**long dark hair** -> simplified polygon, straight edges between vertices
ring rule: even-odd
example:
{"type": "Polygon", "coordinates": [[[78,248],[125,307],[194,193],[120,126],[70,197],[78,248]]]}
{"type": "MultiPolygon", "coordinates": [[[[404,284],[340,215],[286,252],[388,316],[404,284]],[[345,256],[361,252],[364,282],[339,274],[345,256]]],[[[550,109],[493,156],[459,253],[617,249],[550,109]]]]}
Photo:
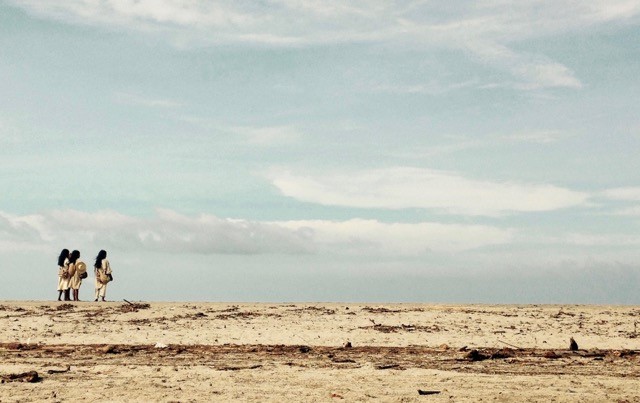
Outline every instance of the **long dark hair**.
{"type": "Polygon", "coordinates": [[[71,263],[75,264],[77,260],[80,256],[80,252],[77,250],[75,250],[71,252],[69,259],[70,263],[71,263]]]}
{"type": "Polygon", "coordinates": [[[96,268],[101,268],[102,266],[102,260],[106,258],[107,256],[107,252],[104,250],[100,250],[96,258],[94,266],[96,268]]]}
{"type": "Polygon", "coordinates": [[[63,249],[60,254],[58,260],[58,265],[60,266],[64,266],[65,258],[66,260],[69,256],[69,250],[67,249],[63,249]]]}

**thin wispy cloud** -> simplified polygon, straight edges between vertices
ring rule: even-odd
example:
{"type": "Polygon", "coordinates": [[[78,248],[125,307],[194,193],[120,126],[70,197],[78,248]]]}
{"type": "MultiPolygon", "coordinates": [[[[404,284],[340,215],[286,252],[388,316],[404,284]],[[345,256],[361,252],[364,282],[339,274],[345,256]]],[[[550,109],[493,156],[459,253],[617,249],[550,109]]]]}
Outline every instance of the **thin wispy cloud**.
{"type": "Polygon", "coordinates": [[[569,136],[566,132],[555,130],[542,130],[540,131],[521,132],[503,136],[501,138],[509,142],[522,142],[526,143],[549,144],[555,143],[569,136]]]}
{"type": "MultiPolygon", "coordinates": [[[[306,46],[341,43],[392,43],[422,49],[449,49],[464,50],[481,63],[509,73],[518,80],[513,87],[526,90],[553,87],[580,88],[583,84],[570,68],[545,56],[516,51],[512,45],[518,41],[582,30],[589,27],[614,23],[624,24],[639,19],[640,5],[635,1],[544,1],[523,0],[516,3],[487,0],[473,3],[443,5],[439,3],[416,1],[389,2],[385,1],[357,1],[346,3],[339,1],[301,1],[276,0],[265,3],[249,3],[226,1],[137,1],[71,0],[52,2],[21,0],[12,3],[41,17],[52,18],[76,24],[86,24],[166,35],[172,42],[181,46],[235,43],[272,46],[306,46]]],[[[413,89],[430,90],[417,84],[413,89]]]]}
{"type": "Polygon", "coordinates": [[[634,206],[615,210],[611,213],[612,215],[621,216],[636,217],[640,217],[640,205],[636,206],[634,206]]]}
{"type": "Polygon", "coordinates": [[[119,103],[129,105],[133,105],[146,107],[151,108],[176,108],[182,106],[181,103],[170,99],[160,98],[153,98],[125,92],[118,92],[114,94],[114,100],[119,103]]]}
{"type": "Polygon", "coordinates": [[[585,205],[589,196],[588,194],[548,184],[533,184],[469,179],[454,173],[426,169],[405,167],[330,174],[311,174],[305,175],[284,170],[273,169],[267,178],[285,195],[301,201],[326,205],[363,208],[392,209],[420,208],[431,209],[444,213],[477,216],[494,216],[518,212],[530,212],[549,211],[585,205]]]}
{"type": "Polygon", "coordinates": [[[439,95],[466,88],[474,87],[478,86],[478,80],[472,80],[456,83],[444,84],[434,80],[428,83],[424,84],[405,85],[395,84],[378,85],[372,88],[371,91],[376,92],[403,94],[416,94],[439,95]]]}
{"type": "Polygon", "coordinates": [[[602,192],[602,196],[606,198],[614,200],[629,201],[640,201],[640,187],[623,187],[617,188],[608,189],[602,192]]]}
{"type": "Polygon", "coordinates": [[[357,254],[403,256],[414,256],[434,252],[455,252],[474,249],[492,245],[505,244],[510,242],[513,237],[513,231],[484,225],[472,225],[429,223],[383,223],[375,220],[352,219],[343,222],[317,220],[283,222],[278,224],[293,230],[308,229],[313,234],[313,238],[322,250],[336,250],[357,254]]]}
{"type": "Polygon", "coordinates": [[[513,230],[488,226],[432,223],[385,223],[374,220],[351,219],[344,221],[317,220],[264,222],[221,218],[210,215],[186,216],[167,209],[159,209],[152,218],[143,218],[128,216],[113,211],[85,212],[74,210],[55,211],[47,213],[27,216],[17,216],[0,212],[0,247],[4,249],[54,248],[60,245],[80,245],[113,248],[124,252],[159,251],[182,254],[233,254],[244,255],[267,254],[297,254],[410,256],[442,252],[446,253],[473,249],[510,242],[513,230]]]}
{"type": "Polygon", "coordinates": [[[609,214],[616,216],[640,217],[640,187],[624,187],[608,189],[598,195],[612,203],[614,203],[618,206],[611,210],[609,214]],[[621,204],[625,207],[620,207],[621,204]]]}
{"type": "Polygon", "coordinates": [[[302,139],[302,135],[295,127],[289,126],[274,126],[270,127],[234,127],[229,130],[243,136],[250,145],[262,146],[267,147],[295,143],[302,139]]]}
{"type": "Polygon", "coordinates": [[[612,247],[631,246],[640,246],[640,236],[632,235],[610,234],[595,234],[573,233],[565,236],[563,240],[563,244],[570,244],[584,246],[608,246],[612,247]]]}
{"type": "Polygon", "coordinates": [[[467,44],[467,50],[474,56],[484,63],[507,72],[521,80],[513,84],[514,88],[525,90],[534,90],[542,88],[563,87],[578,89],[582,87],[582,83],[568,67],[553,61],[543,56],[518,53],[501,44],[478,41],[472,41],[467,44]]]}

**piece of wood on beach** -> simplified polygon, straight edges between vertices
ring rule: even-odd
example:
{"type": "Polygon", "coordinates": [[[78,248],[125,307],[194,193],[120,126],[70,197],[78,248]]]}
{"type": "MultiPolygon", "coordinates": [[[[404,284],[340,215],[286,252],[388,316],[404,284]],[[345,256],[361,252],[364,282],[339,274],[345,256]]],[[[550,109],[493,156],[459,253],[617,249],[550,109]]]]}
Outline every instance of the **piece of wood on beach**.
{"type": "Polygon", "coordinates": [[[257,369],[262,367],[264,365],[258,364],[250,366],[229,366],[215,368],[218,370],[221,371],[235,371],[251,369],[257,369]]]}
{"type": "Polygon", "coordinates": [[[51,369],[47,370],[47,373],[50,374],[56,374],[69,372],[71,367],[70,365],[67,365],[66,369],[61,369],[63,370],[57,369],[51,369]]]}
{"type": "Polygon", "coordinates": [[[402,369],[399,364],[384,364],[374,367],[379,370],[394,369],[402,369]]]}
{"type": "Polygon", "coordinates": [[[33,383],[40,382],[42,379],[36,371],[29,371],[27,372],[14,374],[14,373],[0,376],[0,383],[11,382],[26,382],[33,383]]]}
{"type": "Polygon", "coordinates": [[[430,390],[424,390],[418,389],[418,394],[421,395],[434,395],[442,393],[440,391],[430,390]]]}

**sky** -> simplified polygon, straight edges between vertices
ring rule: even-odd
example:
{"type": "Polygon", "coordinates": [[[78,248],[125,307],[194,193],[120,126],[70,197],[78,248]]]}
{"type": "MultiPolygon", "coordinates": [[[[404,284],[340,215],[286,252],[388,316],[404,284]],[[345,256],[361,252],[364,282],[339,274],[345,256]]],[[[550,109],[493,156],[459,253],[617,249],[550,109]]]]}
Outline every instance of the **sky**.
{"type": "MultiPolygon", "coordinates": [[[[62,248],[79,249],[85,262],[92,263],[100,249],[106,249],[114,272],[107,299],[163,301],[536,303],[640,304],[640,0],[402,1],[268,0],[264,1],[144,0],[0,0],[0,274],[0,299],[51,299],[57,297],[57,257],[62,248]]],[[[82,299],[93,298],[91,275],[79,292],[82,299]]]]}

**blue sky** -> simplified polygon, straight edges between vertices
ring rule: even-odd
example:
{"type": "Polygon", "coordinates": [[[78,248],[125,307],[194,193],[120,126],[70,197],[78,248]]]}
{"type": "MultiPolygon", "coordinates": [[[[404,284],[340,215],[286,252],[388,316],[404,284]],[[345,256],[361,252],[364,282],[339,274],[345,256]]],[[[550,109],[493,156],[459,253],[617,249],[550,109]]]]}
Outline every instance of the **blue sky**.
{"type": "Polygon", "coordinates": [[[448,3],[421,1],[268,1],[264,2],[71,0],[54,2],[0,0],[0,184],[0,269],[6,279],[0,289],[4,299],[46,299],[55,293],[55,260],[61,248],[79,249],[87,262],[105,248],[115,270],[112,299],[246,301],[343,301],[640,303],[640,163],[637,157],[640,146],[640,1],[463,1],[448,3]]]}

